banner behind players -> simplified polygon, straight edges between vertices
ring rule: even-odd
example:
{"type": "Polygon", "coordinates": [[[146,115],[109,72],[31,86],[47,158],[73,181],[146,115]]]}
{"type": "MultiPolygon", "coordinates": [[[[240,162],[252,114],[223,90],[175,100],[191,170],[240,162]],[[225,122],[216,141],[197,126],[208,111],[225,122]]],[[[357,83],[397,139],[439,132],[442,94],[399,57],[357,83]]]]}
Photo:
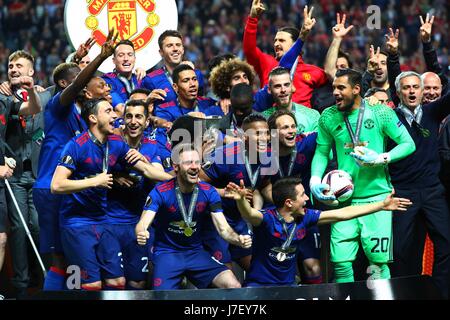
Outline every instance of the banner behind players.
{"type": "MultiPolygon", "coordinates": [[[[136,66],[148,70],[160,61],[159,49],[157,41],[160,34],[166,30],[171,29],[176,30],[178,25],[178,14],[175,0],[66,0],[64,17],[66,33],[75,50],[82,43],[92,36],[96,41],[90,52],[90,56],[95,57],[100,51],[101,45],[105,41],[108,30],[114,27],[119,33],[119,40],[129,39],[133,42],[136,52],[136,66]]],[[[103,72],[109,72],[113,70],[114,66],[110,58],[101,65],[99,70],[103,72]]]]}

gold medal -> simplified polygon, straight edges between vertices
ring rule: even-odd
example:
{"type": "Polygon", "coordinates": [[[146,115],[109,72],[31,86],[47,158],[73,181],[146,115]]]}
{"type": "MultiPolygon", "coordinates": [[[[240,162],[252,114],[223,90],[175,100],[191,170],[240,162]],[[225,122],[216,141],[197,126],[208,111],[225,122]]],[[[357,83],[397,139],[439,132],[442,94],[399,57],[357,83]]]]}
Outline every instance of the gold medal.
{"type": "Polygon", "coordinates": [[[187,227],[185,227],[184,230],[184,235],[188,237],[191,237],[193,233],[193,229],[189,226],[187,227]]]}
{"type": "Polygon", "coordinates": [[[283,262],[286,258],[286,253],[283,252],[279,252],[276,257],[279,262],[283,262]]]}

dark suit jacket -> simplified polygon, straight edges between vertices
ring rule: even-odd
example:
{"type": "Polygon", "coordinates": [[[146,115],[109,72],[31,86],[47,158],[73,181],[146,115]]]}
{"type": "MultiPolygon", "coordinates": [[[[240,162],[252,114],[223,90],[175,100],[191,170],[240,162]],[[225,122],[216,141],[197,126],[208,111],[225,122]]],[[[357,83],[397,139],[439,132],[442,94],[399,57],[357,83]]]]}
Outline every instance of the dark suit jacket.
{"type": "MultiPolygon", "coordinates": [[[[36,179],[37,175],[39,156],[41,146],[42,145],[33,140],[33,135],[35,135],[40,128],[43,132],[44,126],[44,115],[43,111],[33,116],[26,116],[26,127],[24,128],[17,114],[11,113],[9,116],[6,133],[6,142],[15,154],[12,154],[6,149],[5,154],[9,157],[13,157],[16,161],[16,167],[14,171],[14,176],[18,178],[23,174],[23,156],[25,152],[27,143],[31,146],[31,154],[29,158],[31,162],[33,175],[36,179]]],[[[46,91],[39,94],[43,109],[51,97],[50,92],[46,91]]],[[[13,104],[12,108],[17,110],[20,106],[21,102],[13,102],[12,99],[9,103],[13,104]]]]}

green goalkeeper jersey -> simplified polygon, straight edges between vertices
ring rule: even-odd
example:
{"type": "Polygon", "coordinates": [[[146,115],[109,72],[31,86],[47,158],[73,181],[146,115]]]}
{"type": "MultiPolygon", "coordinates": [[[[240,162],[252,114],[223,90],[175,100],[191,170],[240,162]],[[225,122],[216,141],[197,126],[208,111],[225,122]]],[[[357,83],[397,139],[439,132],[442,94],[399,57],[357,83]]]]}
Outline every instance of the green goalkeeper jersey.
{"type": "MultiPolygon", "coordinates": [[[[329,152],[334,141],[336,146],[338,169],[348,172],[352,177],[354,185],[353,200],[371,197],[390,192],[392,188],[387,166],[365,167],[359,167],[355,160],[350,154],[354,148],[351,136],[347,129],[344,119],[344,113],[338,110],[335,105],[324,110],[319,120],[317,146],[312,165],[312,176],[322,177],[327,165],[329,152]]],[[[402,159],[415,151],[415,143],[393,110],[383,105],[370,106],[366,104],[359,137],[359,145],[364,146],[379,153],[385,153],[386,141],[388,136],[397,143],[396,147],[388,152],[392,162],[402,159]]],[[[349,122],[353,131],[356,132],[359,109],[347,113],[349,122]]]]}
{"type": "MultiPolygon", "coordinates": [[[[290,110],[294,113],[297,123],[297,134],[301,134],[307,132],[317,131],[319,116],[320,118],[320,113],[316,110],[312,109],[296,103],[292,103],[292,110],[290,110]]],[[[272,107],[262,112],[265,117],[268,118],[276,111],[279,109],[275,107],[272,107]]]]}

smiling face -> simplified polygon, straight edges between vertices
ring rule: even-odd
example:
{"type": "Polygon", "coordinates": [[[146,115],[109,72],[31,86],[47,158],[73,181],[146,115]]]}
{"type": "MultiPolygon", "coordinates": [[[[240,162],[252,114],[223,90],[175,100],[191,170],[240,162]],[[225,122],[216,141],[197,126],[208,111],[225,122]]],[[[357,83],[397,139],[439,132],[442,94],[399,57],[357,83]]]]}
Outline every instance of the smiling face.
{"type": "Polygon", "coordinates": [[[403,105],[404,105],[410,109],[413,110],[421,103],[423,94],[423,90],[421,87],[420,78],[413,75],[405,77],[400,80],[400,91],[397,93],[403,105]]]}
{"type": "Polygon", "coordinates": [[[114,65],[115,63],[115,68],[117,72],[126,76],[131,74],[134,68],[136,59],[134,49],[130,45],[124,44],[120,44],[115,50],[113,60],[114,65]]]}
{"type": "Polygon", "coordinates": [[[292,97],[292,84],[289,73],[283,73],[285,74],[271,76],[269,80],[269,90],[274,100],[276,107],[281,108],[287,108],[291,105],[292,97]]]}
{"type": "Polygon", "coordinates": [[[13,86],[18,84],[18,78],[22,76],[33,76],[34,72],[32,62],[27,59],[21,57],[11,61],[9,61],[8,66],[8,78],[10,82],[13,86]]]}
{"type": "Polygon", "coordinates": [[[296,198],[294,199],[286,199],[285,204],[289,209],[293,216],[303,216],[305,213],[305,207],[306,203],[309,199],[309,198],[306,194],[304,188],[301,183],[295,186],[296,194],[296,198]]]}
{"type": "Polygon", "coordinates": [[[197,77],[194,70],[185,70],[179,73],[179,78],[177,82],[173,84],[174,89],[177,94],[179,99],[183,106],[186,106],[194,100],[197,99],[198,93],[198,82],[197,77]]]}
{"type": "Polygon", "coordinates": [[[269,128],[267,122],[263,121],[256,121],[251,123],[247,126],[243,128],[245,132],[245,139],[247,144],[246,149],[250,152],[255,152],[262,153],[267,151],[270,139],[269,128]]]}
{"type": "Polygon", "coordinates": [[[274,46],[275,56],[278,61],[292,46],[294,42],[290,33],[283,31],[278,31],[274,39],[274,46]]]}
{"type": "Polygon", "coordinates": [[[442,91],[442,84],[440,79],[439,76],[434,73],[430,72],[428,72],[423,75],[425,75],[423,79],[424,84],[423,97],[423,102],[424,104],[432,102],[436,100],[441,97],[442,91]]]}
{"type": "Polygon", "coordinates": [[[356,84],[353,88],[348,80],[348,76],[346,75],[340,77],[336,77],[333,82],[333,94],[336,100],[336,105],[339,111],[349,111],[353,106],[356,98],[360,92],[360,86],[356,84]]]}
{"type": "Polygon", "coordinates": [[[117,116],[112,107],[110,103],[106,101],[102,101],[98,103],[97,115],[91,115],[89,119],[95,119],[97,127],[99,131],[106,135],[110,135],[114,133],[114,123],[117,116]]]}
{"type": "Polygon", "coordinates": [[[180,182],[187,184],[195,184],[198,182],[201,163],[199,153],[196,151],[190,150],[192,151],[186,151],[182,152],[179,156],[179,163],[174,165],[174,169],[180,182]]]}
{"type": "Polygon", "coordinates": [[[132,138],[138,137],[142,135],[144,130],[148,124],[147,118],[145,115],[145,107],[142,105],[138,106],[127,106],[125,112],[124,116],[125,128],[125,133],[132,138]]]}
{"type": "Polygon", "coordinates": [[[104,79],[100,77],[93,77],[86,86],[85,93],[85,95],[87,99],[95,99],[104,98],[110,103],[112,103],[111,90],[110,86],[106,83],[104,79]]]}
{"type": "Polygon", "coordinates": [[[297,130],[295,122],[293,118],[289,115],[282,115],[276,119],[276,127],[278,131],[278,135],[280,144],[288,148],[292,148],[295,146],[296,140],[296,132],[297,130]]]}
{"type": "Polygon", "coordinates": [[[373,81],[376,85],[380,87],[384,85],[387,80],[387,56],[383,54],[380,54],[380,62],[379,66],[375,71],[373,81]]]}
{"type": "Polygon", "coordinates": [[[160,54],[164,61],[164,63],[170,65],[174,67],[180,64],[183,58],[184,52],[184,47],[181,39],[177,37],[172,36],[168,36],[163,40],[161,49],[159,50],[160,54]]]}

